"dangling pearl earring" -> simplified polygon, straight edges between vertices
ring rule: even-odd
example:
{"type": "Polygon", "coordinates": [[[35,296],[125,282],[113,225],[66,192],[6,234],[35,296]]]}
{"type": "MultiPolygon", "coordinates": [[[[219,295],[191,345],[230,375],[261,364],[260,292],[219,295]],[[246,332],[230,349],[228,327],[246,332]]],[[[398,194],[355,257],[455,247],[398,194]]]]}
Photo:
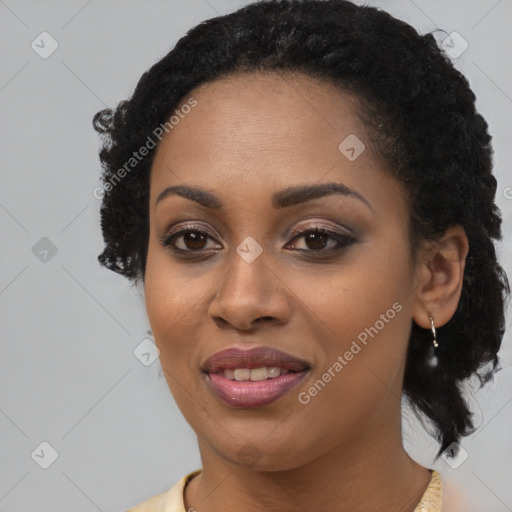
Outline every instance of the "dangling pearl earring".
{"type": "Polygon", "coordinates": [[[436,352],[436,348],[439,346],[437,340],[437,336],[433,318],[430,312],[428,312],[429,319],[431,324],[431,330],[433,339],[431,347],[429,349],[429,353],[427,363],[430,367],[437,367],[438,363],[438,358],[436,352]]]}

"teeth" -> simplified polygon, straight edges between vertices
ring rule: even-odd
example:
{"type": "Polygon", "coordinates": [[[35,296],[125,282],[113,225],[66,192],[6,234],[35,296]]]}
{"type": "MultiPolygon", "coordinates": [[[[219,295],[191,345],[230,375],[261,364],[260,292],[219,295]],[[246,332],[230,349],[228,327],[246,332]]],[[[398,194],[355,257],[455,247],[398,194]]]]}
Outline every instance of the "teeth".
{"type": "Polygon", "coordinates": [[[268,369],[268,377],[270,378],[274,378],[279,376],[281,372],[281,368],[277,367],[271,367],[269,368],[268,369]]]}
{"type": "Polygon", "coordinates": [[[224,370],[223,375],[230,380],[243,381],[262,381],[271,378],[275,378],[285,374],[290,373],[288,369],[277,367],[262,367],[252,369],[242,368],[233,370],[229,369],[224,370]]]}
{"type": "MultiPolygon", "coordinates": [[[[265,367],[261,367],[263,368],[259,368],[251,369],[250,374],[250,380],[253,381],[259,381],[266,380],[268,377],[268,369],[265,367]]],[[[245,370],[240,370],[243,371],[247,371],[245,370]]]]}
{"type": "Polygon", "coordinates": [[[246,381],[250,380],[250,376],[251,370],[249,369],[235,369],[234,372],[234,380],[241,381],[246,381]]]}

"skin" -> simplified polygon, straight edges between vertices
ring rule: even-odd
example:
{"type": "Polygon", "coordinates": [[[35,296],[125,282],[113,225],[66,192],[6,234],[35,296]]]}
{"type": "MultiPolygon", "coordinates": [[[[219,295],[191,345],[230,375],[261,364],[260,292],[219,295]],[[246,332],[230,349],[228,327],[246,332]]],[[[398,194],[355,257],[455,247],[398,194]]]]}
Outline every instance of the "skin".
{"type": "Polygon", "coordinates": [[[405,188],[386,171],[359,119],[356,100],[327,83],[298,74],[262,73],[223,77],[191,92],[198,104],[161,140],[152,166],[150,193],[150,233],[144,287],[147,313],[168,385],[183,415],[197,434],[203,470],[185,489],[185,508],[194,507],[198,512],[327,510],[332,511],[413,511],[430,481],[430,472],[410,458],[402,446],[400,401],[405,359],[412,320],[430,330],[429,310],[439,328],[451,318],[458,304],[468,240],[461,228],[453,227],[435,244],[425,244],[416,261],[412,260],[408,231],[410,213],[405,188]],[[272,404],[255,409],[236,409],[223,404],[210,392],[200,367],[208,357],[225,347],[267,345],[307,360],[312,368],[300,386],[272,404]],[[373,325],[397,302],[402,308],[307,405],[299,402],[298,393],[309,389],[366,328],[373,325]],[[271,194],[292,185],[339,182],[358,192],[370,204],[351,196],[334,194],[276,210],[271,203],[271,194]],[[326,237],[321,244],[290,233],[291,228],[310,229],[314,224],[343,235],[352,234],[354,243],[328,256],[311,255],[313,248],[325,252],[337,242],[326,237]],[[184,184],[208,190],[224,203],[223,209],[208,209],[189,199],[172,194],[156,204],[157,197],[166,187],[184,184]],[[187,223],[208,232],[206,240],[187,242],[182,235],[173,241],[178,248],[210,255],[201,259],[180,259],[159,240],[180,230],[187,223]],[[367,148],[352,162],[337,147],[350,134],[355,134],[367,148]],[[235,250],[250,235],[264,249],[259,258],[248,264],[235,250]],[[249,463],[238,457],[247,450],[254,456],[249,463]]]}

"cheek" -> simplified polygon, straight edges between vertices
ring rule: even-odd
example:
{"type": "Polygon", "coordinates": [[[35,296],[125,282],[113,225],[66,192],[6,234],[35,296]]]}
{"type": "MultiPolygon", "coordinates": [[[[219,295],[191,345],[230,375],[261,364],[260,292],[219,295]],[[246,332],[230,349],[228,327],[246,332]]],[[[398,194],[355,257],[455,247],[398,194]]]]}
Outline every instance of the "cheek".
{"type": "Polygon", "coordinates": [[[176,361],[182,362],[187,360],[184,355],[190,346],[190,336],[179,336],[186,329],[188,334],[194,334],[194,328],[189,324],[195,320],[194,308],[200,307],[201,294],[201,287],[191,282],[191,278],[184,271],[176,272],[177,267],[170,264],[169,255],[162,249],[153,247],[150,243],[147,259],[145,281],[145,302],[146,310],[156,344],[160,350],[160,360],[164,370],[176,372],[171,364],[174,360],[174,366],[178,367],[176,361]]]}
{"type": "Polygon", "coordinates": [[[323,322],[334,340],[339,339],[341,344],[356,337],[377,322],[377,330],[389,333],[391,338],[400,338],[399,333],[409,328],[406,310],[411,297],[410,292],[410,284],[413,277],[407,242],[398,233],[395,238],[383,236],[362,243],[352,252],[347,252],[347,257],[340,260],[339,264],[313,267],[309,269],[281,269],[280,273],[287,285],[306,306],[323,322]]]}
{"type": "MultiPolygon", "coordinates": [[[[357,416],[368,414],[380,401],[391,393],[399,397],[401,393],[401,376],[404,366],[411,323],[411,309],[410,280],[412,276],[407,241],[398,237],[390,244],[377,239],[368,244],[349,260],[343,262],[336,271],[311,273],[297,293],[308,308],[310,318],[315,318],[322,334],[317,333],[316,337],[323,352],[321,364],[316,372],[315,379],[328,380],[327,384],[318,383],[317,389],[302,389],[310,397],[318,393],[311,402],[319,414],[324,407],[337,403],[343,408],[342,416],[348,412],[357,416]]],[[[293,283],[293,277],[289,274],[288,279],[293,283]]]]}
{"type": "Polygon", "coordinates": [[[180,265],[172,262],[170,255],[166,249],[159,246],[158,242],[151,241],[149,245],[147,258],[145,280],[145,301],[146,309],[155,337],[161,338],[165,333],[169,334],[180,326],[181,320],[192,314],[195,307],[199,306],[201,297],[205,295],[208,286],[204,279],[199,278],[199,274],[193,265],[180,265]]]}
{"type": "Polygon", "coordinates": [[[297,399],[305,442],[312,431],[318,430],[314,443],[328,447],[342,439],[352,439],[358,435],[362,425],[375,424],[377,429],[379,423],[392,412],[399,410],[402,391],[402,378],[410,324],[408,308],[399,301],[392,302],[397,297],[392,293],[387,296],[379,295],[372,301],[348,301],[345,307],[334,309],[331,304],[331,314],[320,308],[319,312],[333,334],[323,339],[317,339],[323,350],[322,360],[309,381],[297,391],[297,399]],[[321,417],[322,429],[304,427],[317,424],[321,417]]]}

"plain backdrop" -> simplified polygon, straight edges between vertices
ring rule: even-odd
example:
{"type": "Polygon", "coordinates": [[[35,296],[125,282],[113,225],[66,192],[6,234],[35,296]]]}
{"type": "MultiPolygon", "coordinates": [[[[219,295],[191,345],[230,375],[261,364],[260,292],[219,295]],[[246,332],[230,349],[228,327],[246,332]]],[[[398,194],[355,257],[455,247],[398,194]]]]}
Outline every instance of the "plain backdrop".
{"type": "MultiPolygon", "coordinates": [[[[146,367],[137,356],[141,342],[151,337],[141,294],[123,278],[101,267],[96,259],[103,247],[99,224],[99,202],[92,193],[99,183],[98,139],[90,124],[95,112],[107,106],[112,107],[131,94],[142,72],[168,52],[188,29],[205,19],[229,12],[248,2],[229,0],[77,0],[59,1],[0,0],[0,94],[1,138],[0,226],[2,243],[0,273],[0,512],[47,511],[118,512],[166,490],[186,473],[201,466],[195,435],[178,410],[163,378],[158,359],[146,367]]],[[[467,76],[478,98],[477,107],[487,120],[494,140],[497,200],[504,217],[504,239],[498,250],[507,273],[512,270],[512,189],[510,127],[512,115],[512,75],[509,56],[512,45],[512,0],[390,0],[369,2],[414,25],[422,34],[439,28],[445,35],[457,32],[469,46],[453,63],[467,76]]],[[[437,446],[413,416],[404,410],[404,438],[409,453],[424,465],[437,468],[446,480],[460,483],[478,511],[503,512],[512,510],[512,366],[512,335],[510,317],[501,355],[503,368],[486,388],[472,395],[478,431],[460,443],[469,457],[454,469],[441,459],[432,464],[437,446]]]]}

